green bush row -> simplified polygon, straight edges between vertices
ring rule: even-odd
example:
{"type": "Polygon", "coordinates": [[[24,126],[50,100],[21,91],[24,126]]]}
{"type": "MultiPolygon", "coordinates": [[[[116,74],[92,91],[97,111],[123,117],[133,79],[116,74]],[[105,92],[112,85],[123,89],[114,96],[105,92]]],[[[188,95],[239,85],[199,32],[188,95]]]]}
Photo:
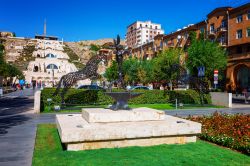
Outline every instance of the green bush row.
{"type": "Polygon", "coordinates": [[[201,104],[201,97],[203,97],[204,104],[211,104],[211,96],[208,94],[204,94],[201,96],[197,91],[188,89],[190,90],[184,90],[170,91],[166,91],[166,92],[169,97],[169,101],[170,103],[174,103],[177,98],[179,100],[177,101],[185,104],[201,104]]]}
{"type": "MultiPolygon", "coordinates": [[[[129,100],[129,104],[153,104],[168,103],[172,103],[175,101],[176,97],[180,103],[181,102],[185,104],[200,104],[200,98],[199,93],[193,90],[181,91],[173,91],[151,90],[138,90],[134,92],[138,92],[143,94],[142,95],[138,97],[129,100]]],[[[111,104],[114,102],[112,98],[104,94],[104,91],[96,90],[71,89],[69,89],[67,93],[65,95],[65,103],[68,104],[74,104],[89,105],[93,104],[98,105],[106,105],[111,104]]],[[[42,90],[41,97],[41,110],[43,111],[46,106],[51,105],[60,105],[61,101],[61,97],[59,95],[53,96],[54,91],[55,93],[55,88],[46,88],[42,90]],[[53,100],[50,102],[46,101],[49,97],[53,100]]],[[[210,95],[206,94],[204,96],[204,100],[206,104],[210,104],[211,102],[210,95]]],[[[119,90],[115,90],[113,91],[117,91],[119,90]]]]}

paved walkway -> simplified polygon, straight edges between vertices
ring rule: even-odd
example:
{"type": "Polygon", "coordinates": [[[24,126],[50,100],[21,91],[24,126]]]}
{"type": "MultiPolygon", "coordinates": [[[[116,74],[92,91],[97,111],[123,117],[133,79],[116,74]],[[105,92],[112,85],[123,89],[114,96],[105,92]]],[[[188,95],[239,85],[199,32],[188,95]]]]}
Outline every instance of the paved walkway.
{"type": "Polygon", "coordinates": [[[42,123],[54,123],[55,115],[38,115],[34,114],[33,109],[33,95],[34,91],[32,89],[28,89],[23,91],[17,91],[0,98],[0,166],[30,166],[32,163],[32,159],[35,140],[36,132],[36,128],[37,124],[42,123]]]}
{"type": "MultiPolygon", "coordinates": [[[[4,133],[0,134],[0,165],[3,166],[30,166],[32,163],[33,150],[34,148],[36,133],[36,128],[37,124],[42,123],[55,123],[54,120],[54,115],[49,115],[37,116],[33,114],[22,114],[20,115],[10,116],[4,119],[8,126],[6,126],[6,133],[4,133]]],[[[1,122],[3,120],[1,119],[0,119],[1,122]]]]}

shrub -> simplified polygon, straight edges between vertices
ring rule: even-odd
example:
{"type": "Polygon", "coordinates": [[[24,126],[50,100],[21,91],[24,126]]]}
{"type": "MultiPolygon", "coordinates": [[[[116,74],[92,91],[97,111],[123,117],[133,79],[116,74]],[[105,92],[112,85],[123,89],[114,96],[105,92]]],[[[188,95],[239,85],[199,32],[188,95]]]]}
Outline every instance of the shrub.
{"type": "MultiPolygon", "coordinates": [[[[185,104],[201,104],[201,99],[200,95],[197,91],[193,90],[186,90],[184,91],[166,91],[166,92],[169,96],[169,102],[174,103],[176,98],[177,99],[179,100],[177,101],[185,104]]],[[[209,94],[203,94],[204,100],[204,104],[211,104],[211,98],[209,94]]]]}
{"type": "MultiPolygon", "coordinates": [[[[137,90],[133,92],[143,93],[142,94],[142,95],[138,97],[129,100],[129,104],[153,104],[170,103],[176,100],[174,99],[178,97],[178,100],[186,104],[200,104],[199,95],[198,93],[193,90],[181,91],[173,91],[151,90],[137,90]]],[[[70,105],[71,104],[92,105],[90,104],[101,105],[106,105],[111,104],[114,102],[112,98],[104,94],[104,91],[98,90],[73,89],[69,89],[67,93],[65,95],[65,102],[70,105]]],[[[41,110],[45,110],[43,109],[49,104],[47,100],[49,98],[53,99],[52,100],[50,104],[53,106],[54,105],[60,105],[61,101],[61,97],[59,95],[55,96],[53,96],[53,94],[55,90],[55,88],[46,88],[42,90],[41,99],[41,110]]],[[[210,97],[209,95],[205,95],[205,100],[207,104],[211,103],[210,101],[210,97]]],[[[124,91],[122,90],[116,90],[115,88],[114,92],[120,91],[124,91]]]]}
{"type": "Polygon", "coordinates": [[[153,104],[168,103],[169,101],[169,97],[164,91],[160,90],[135,90],[137,91],[132,91],[135,92],[141,93],[143,94],[138,97],[134,98],[129,101],[129,104],[153,104]]]}

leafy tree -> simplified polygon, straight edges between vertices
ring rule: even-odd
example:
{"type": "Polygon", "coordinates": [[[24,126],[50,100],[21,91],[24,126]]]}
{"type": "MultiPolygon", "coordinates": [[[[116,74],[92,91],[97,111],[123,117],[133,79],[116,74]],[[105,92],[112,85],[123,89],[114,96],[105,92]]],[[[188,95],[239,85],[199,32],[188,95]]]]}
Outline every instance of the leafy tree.
{"type": "Polygon", "coordinates": [[[105,74],[104,72],[104,77],[110,82],[118,79],[118,66],[116,62],[114,61],[112,61],[112,63],[110,67],[106,69],[105,74]]]}
{"type": "Polygon", "coordinates": [[[140,64],[137,58],[130,58],[126,60],[123,63],[122,69],[123,71],[124,76],[126,76],[125,83],[130,84],[134,84],[135,82],[139,82],[138,73],[138,71],[140,64]]]}
{"type": "MultiPolygon", "coordinates": [[[[154,60],[153,72],[155,80],[159,82],[164,80],[172,85],[177,78],[178,74],[179,58],[179,57],[182,53],[183,52],[179,49],[170,49],[166,50],[162,51],[164,52],[159,53],[157,57],[154,60]]],[[[172,91],[172,86],[170,87],[172,91]]]]}
{"type": "Polygon", "coordinates": [[[140,82],[141,82],[145,84],[150,83],[154,81],[153,72],[153,60],[143,60],[145,61],[141,61],[140,66],[138,71],[138,75],[140,82]]]}
{"type": "Polygon", "coordinates": [[[4,47],[1,43],[0,45],[0,76],[7,77],[17,77],[23,79],[21,78],[25,78],[24,77],[22,73],[16,66],[6,63],[4,57],[4,47]]]}
{"type": "Polygon", "coordinates": [[[218,45],[218,43],[212,42],[208,40],[202,39],[197,39],[192,42],[190,47],[188,49],[188,58],[186,62],[186,65],[189,70],[191,75],[196,76],[197,76],[198,72],[197,68],[200,66],[204,66],[205,68],[205,77],[206,77],[211,80],[213,79],[213,73],[214,69],[223,70],[225,69],[227,62],[226,52],[223,48],[218,45]]]}
{"type": "Polygon", "coordinates": [[[101,47],[97,45],[93,44],[90,45],[90,50],[93,51],[97,52],[98,51],[102,48],[101,47]]]}

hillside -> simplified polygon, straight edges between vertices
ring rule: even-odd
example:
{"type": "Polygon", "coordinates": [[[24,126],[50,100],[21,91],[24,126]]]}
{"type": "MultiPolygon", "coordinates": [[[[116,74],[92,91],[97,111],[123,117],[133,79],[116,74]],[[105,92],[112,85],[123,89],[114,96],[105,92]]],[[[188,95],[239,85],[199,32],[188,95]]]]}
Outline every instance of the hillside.
{"type": "MultiPolygon", "coordinates": [[[[91,52],[90,47],[93,43],[93,45],[101,46],[107,43],[113,42],[113,39],[109,38],[107,39],[91,40],[85,40],[77,42],[65,42],[66,45],[75,53],[80,57],[81,61],[81,62],[86,63],[90,57],[91,56],[91,52]]],[[[125,43],[122,39],[121,44],[124,45],[125,45],[125,43]]]]}

